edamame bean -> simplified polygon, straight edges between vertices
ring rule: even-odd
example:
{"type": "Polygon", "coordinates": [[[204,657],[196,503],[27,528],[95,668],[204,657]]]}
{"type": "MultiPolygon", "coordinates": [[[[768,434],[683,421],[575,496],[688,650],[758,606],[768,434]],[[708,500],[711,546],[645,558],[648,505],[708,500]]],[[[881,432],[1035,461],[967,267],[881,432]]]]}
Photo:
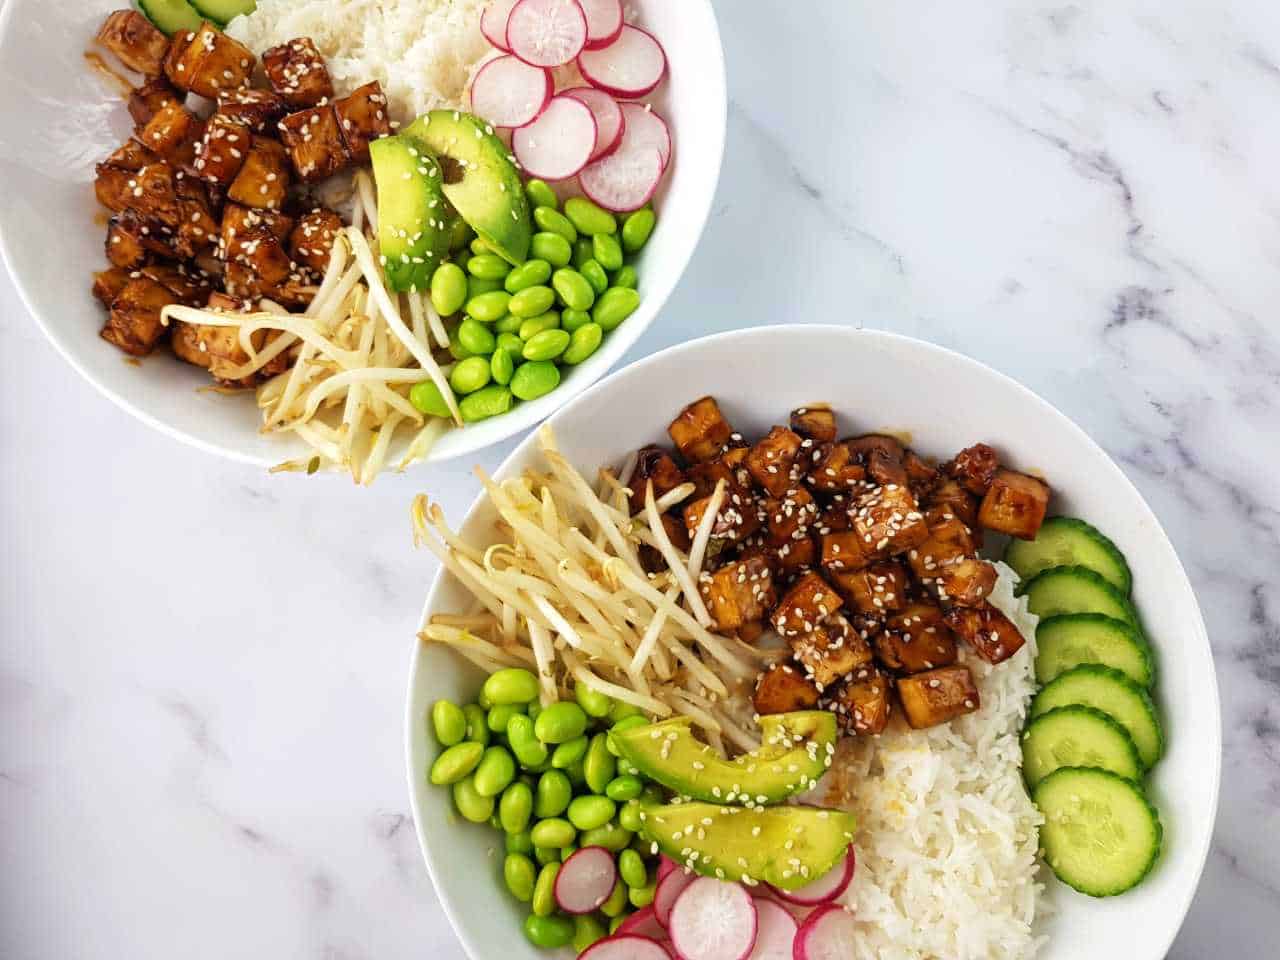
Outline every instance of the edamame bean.
{"type": "Polygon", "coordinates": [[[524,288],[512,296],[507,308],[512,315],[518,316],[526,319],[535,317],[548,311],[554,306],[556,294],[554,290],[547,286],[541,285],[535,285],[524,288]]]}
{"type": "Polygon", "coordinates": [[[451,232],[450,241],[450,250],[455,251],[459,250],[467,246],[473,234],[468,224],[460,217],[455,217],[450,227],[451,232]]]}
{"type": "Polygon", "coordinates": [[[433,307],[440,316],[450,316],[462,308],[467,296],[467,277],[463,270],[455,263],[446,262],[438,267],[432,275],[430,283],[430,296],[433,307]]]}
{"type": "Polygon", "coordinates": [[[554,190],[544,180],[534,178],[528,181],[525,186],[525,192],[530,202],[536,207],[542,206],[554,209],[558,208],[558,198],[554,190]]]}
{"type": "Polygon", "coordinates": [[[486,747],[490,740],[490,732],[487,726],[487,716],[484,710],[477,704],[469,704],[462,709],[467,719],[467,729],[466,740],[477,742],[486,747]]]}
{"type": "Polygon", "coordinates": [[[559,863],[559,850],[547,847],[534,847],[534,856],[535,860],[540,866],[544,866],[550,863],[559,863]]]}
{"type": "Polygon", "coordinates": [[[568,820],[561,818],[549,818],[538,821],[532,828],[531,835],[536,846],[542,846],[558,848],[568,845],[574,842],[577,832],[573,824],[568,820]]]}
{"type": "MultiPolygon", "coordinates": [[[[499,336],[506,334],[517,334],[523,323],[528,322],[519,317],[509,314],[494,322],[493,326],[494,332],[499,336]]],[[[519,349],[523,350],[523,343],[519,349]]]]}
{"type": "Polygon", "coordinates": [[[490,358],[490,373],[493,381],[500,385],[505,385],[509,384],[515,368],[515,362],[511,353],[507,350],[499,348],[494,350],[490,358]]]}
{"type": "Polygon", "coordinates": [[[615,758],[609,752],[607,746],[607,734],[599,733],[592,738],[583,762],[583,772],[588,788],[597,794],[604,794],[608,786],[614,778],[616,770],[615,758]]]}
{"type": "Polygon", "coordinates": [[[493,351],[495,344],[494,334],[482,323],[472,317],[467,316],[460,323],[457,332],[458,340],[467,351],[474,355],[481,356],[487,356],[493,351]]]}
{"type": "Polygon", "coordinates": [[[616,802],[623,803],[639,798],[644,788],[643,782],[639,777],[632,775],[622,775],[614,778],[607,784],[604,791],[605,795],[616,802]]]}
{"type": "Polygon", "coordinates": [[[536,912],[527,916],[523,926],[524,935],[534,946],[545,949],[558,949],[571,943],[575,929],[573,922],[563,916],[539,915],[536,912]]]}
{"type": "Polygon", "coordinates": [[[572,844],[563,848],[559,852],[559,859],[562,864],[570,858],[579,848],[575,845],[572,844]]]}
{"type": "Polygon", "coordinates": [[[573,197],[566,200],[563,211],[579,232],[589,235],[612,234],[618,230],[615,216],[584,197],[573,197]]]}
{"type": "Polygon", "coordinates": [[[545,763],[548,757],[548,748],[535,736],[533,719],[523,715],[516,715],[509,720],[506,733],[509,744],[520,765],[526,769],[537,767],[545,763]]]}
{"type": "Polygon", "coordinates": [[[517,331],[522,341],[521,351],[523,355],[523,342],[526,342],[534,336],[546,330],[558,328],[560,317],[554,310],[549,312],[524,320],[517,331]]]}
{"type": "Polygon", "coordinates": [[[601,263],[593,258],[587,260],[576,269],[586,278],[591,285],[596,295],[602,294],[609,286],[609,277],[601,263]]]}
{"type": "Polygon", "coordinates": [[[593,258],[593,248],[589,237],[580,237],[573,246],[573,263],[574,267],[580,269],[583,264],[593,258]]]}
{"type": "Polygon", "coordinates": [[[643,807],[637,799],[626,802],[618,813],[618,823],[624,829],[636,833],[640,831],[643,821],[643,807]]]}
{"type": "Polygon", "coordinates": [[[585,735],[559,745],[552,753],[551,762],[552,767],[558,769],[568,769],[583,759],[587,751],[590,742],[585,735]]]}
{"type": "Polygon", "coordinates": [[[607,234],[597,234],[592,238],[594,259],[598,261],[601,266],[608,270],[616,270],[621,268],[623,264],[623,254],[621,246],[617,238],[607,234]]]}
{"type": "Polygon", "coordinates": [[[525,363],[517,368],[512,378],[510,390],[519,399],[527,401],[536,399],[552,391],[560,383],[560,373],[555,364],[549,361],[536,361],[525,363]]]}
{"type": "Polygon", "coordinates": [[[564,772],[552,769],[541,774],[535,789],[533,814],[539,820],[557,817],[566,810],[572,798],[572,788],[568,777],[564,772]]]}
{"type": "Polygon", "coordinates": [[[458,337],[458,328],[454,327],[449,333],[449,351],[454,359],[460,361],[475,356],[463,346],[458,337]]]}
{"type": "Polygon", "coordinates": [[[539,680],[531,671],[520,668],[506,668],[494,672],[485,681],[482,688],[484,692],[494,704],[525,704],[537,698],[539,694],[539,680]]]}
{"type": "Polygon", "coordinates": [[[610,712],[610,721],[615,727],[622,721],[632,717],[645,717],[643,711],[635,705],[620,700],[616,701],[610,712]]]}
{"type": "Polygon", "coordinates": [[[561,357],[562,362],[568,365],[576,365],[586,360],[599,348],[603,338],[603,331],[599,324],[592,322],[581,326],[572,332],[569,344],[561,357]]]}
{"type": "Polygon", "coordinates": [[[477,792],[473,779],[469,777],[453,784],[453,798],[455,806],[460,814],[469,821],[477,824],[484,823],[488,820],[494,811],[495,801],[492,796],[483,796],[477,792]]]}
{"type": "Polygon", "coordinates": [[[622,244],[627,253],[635,253],[642,249],[649,238],[656,223],[656,216],[651,208],[645,207],[631,213],[625,217],[621,231],[622,244]]]}
{"type": "Polygon", "coordinates": [[[572,309],[585,311],[590,309],[595,301],[595,292],[591,285],[581,273],[568,267],[564,267],[555,271],[552,276],[552,286],[564,304],[572,309]]]}
{"type": "Polygon", "coordinates": [[[607,717],[613,704],[612,698],[605,694],[584,683],[576,683],[574,689],[574,699],[589,717],[596,718],[602,718],[607,717]]]}
{"type": "Polygon", "coordinates": [[[570,780],[574,787],[580,789],[586,786],[583,764],[582,760],[580,759],[565,769],[565,773],[569,776],[570,780]]]}
{"type": "Polygon", "coordinates": [[[639,853],[632,849],[628,849],[621,852],[618,857],[618,871],[623,881],[630,887],[644,887],[648,882],[648,873],[644,862],[639,853]]]}
{"type": "MultiPolygon", "coordinates": [[[[610,936],[612,936],[630,916],[630,912],[624,912],[610,919],[608,927],[610,936]]],[[[624,907],[625,905],[625,892],[624,894],[624,907]]]]}
{"type": "Polygon", "coordinates": [[[517,833],[507,833],[505,840],[505,853],[519,853],[530,857],[534,852],[534,847],[528,830],[523,830],[517,833]]]}
{"type": "Polygon", "coordinates": [[[497,831],[501,831],[501,825],[499,816],[496,811],[489,817],[488,822],[490,828],[497,831]]]}
{"type": "MultiPolygon", "coordinates": [[[[498,255],[488,252],[475,254],[467,263],[467,272],[474,277],[491,280],[499,280],[505,278],[511,268],[509,264],[498,255]]],[[[473,251],[475,250],[476,242],[483,243],[479,238],[472,245],[473,251]]]]}
{"type": "Polygon", "coordinates": [[[636,290],[620,287],[612,287],[603,294],[595,304],[592,313],[593,320],[600,325],[605,332],[612,331],[637,309],[641,298],[636,290]]]}
{"type": "Polygon", "coordinates": [[[487,357],[472,355],[458,362],[454,367],[449,377],[449,384],[456,394],[463,395],[471,394],[488,384],[490,380],[489,363],[487,357]]]}
{"type": "Polygon", "coordinates": [[[584,311],[580,311],[567,308],[561,311],[561,326],[571,334],[583,326],[592,322],[589,312],[584,311]]]}
{"type": "Polygon", "coordinates": [[[627,901],[627,889],[624,883],[618,880],[609,896],[599,909],[601,913],[607,917],[616,918],[623,914],[627,901]]]}
{"type": "Polygon", "coordinates": [[[496,289],[471,298],[467,301],[465,309],[470,316],[484,323],[491,323],[498,320],[508,313],[508,307],[512,296],[504,290],[496,289]]]}
{"type": "Polygon", "coordinates": [[[610,822],[609,824],[585,832],[578,838],[579,846],[601,846],[615,853],[622,851],[630,845],[634,834],[610,822]]]}
{"type": "Polygon", "coordinates": [[[472,276],[468,278],[467,300],[469,300],[475,297],[502,289],[502,281],[495,279],[489,279],[472,276]]]}
{"type": "Polygon", "coordinates": [[[441,699],[434,703],[431,712],[431,722],[436,739],[442,746],[450,747],[461,742],[466,736],[467,719],[462,709],[450,701],[441,699]]]}
{"type": "Polygon", "coordinates": [[[480,763],[477,767],[473,776],[476,792],[485,797],[495,797],[502,793],[514,780],[516,773],[516,764],[510,752],[502,746],[494,745],[486,749],[480,763]]]}
{"type": "Polygon", "coordinates": [[[521,704],[497,704],[489,712],[487,718],[487,725],[492,733],[505,734],[506,728],[511,717],[524,711],[521,704]]]}
{"type": "Polygon", "coordinates": [[[553,862],[543,866],[537,877],[532,899],[532,910],[536,915],[544,917],[548,916],[555,911],[554,890],[554,884],[560,868],[559,863],[553,862]]]}
{"type": "Polygon", "coordinates": [[[513,362],[518,365],[522,358],[523,342],[516,332],[498,332],[496,340],[496,351],[505,351],[511,354],[513,362]]]}
{"type": "Polygon", "coordinates": [[[573,948],[577,953],[581,954],[594,944],[608,935],[606,925],[593,915],[585,914],[574,917],[574,933],[571,943],[573,948]]]}
{"type": "Polygon", "coordinates": [[[638,289],[638,276],[637,272],[633,266],[626,264],[614,273],[612,280],[612,286],[629,289],[638,289]]]}
{"type": "Polygon", "coordinates": [[[439,389],[433,381],[427,380],[414,385],[410,391],[409,398],[414,407],[423,413],[432,416],[447,418],[453,416],[439,389]]]}
{"type": "Polygon", "coordinates": [[[551,265],[544,260],[536,259],[531,259],[513,269],[504,280],[504,289],[512,295],[530,287],[546,283],[550,278],[552,270],[551,265]]]}
{"type": "Polygon", "coordinates": [[[612,819],[616,811],[615,803],[606,797],[586,795],[577,797],[572,800],[566,812],[569,822],[580,831],[593,830],[606,824],[612,819]]]}
{"type": "Polygon", "coordinates": [[[496,255],[496,251],[485,241],[479,237],[474,237],[469,244],[469,248],[472,254],[476,256],[492,254],[496,255]]]}
{"type": "Polygon", "coordinates": [[[585,731],[587,720],[585,712],[575,702],[561,701],[545,708],[535,721],[535,734],[543,743],[560,744],[581,736],[585,731]]]}
{"type": "Polygon", "coordinates": [[[530,253],[533,258],[547,261],[552,267],[565,267],[570,261],[572,252],[569,242],[561,235],[549,232],[539,232],[532,236],[530,244],[530,253]]]}
{"type": "Polygon", "coordinates": [[[571,337],[569,333],[561,329],[549,329],[536,334],[527,341],[522,355],[526,361],[547,361],[552,360],[559,356],[566,350],[570,343],[571,337]]]}
{"type": "Polygon", "coordinates": [[[639,775],[640,771],[627,759],[623,757],[618,757],[617,762],[617,768],[619,773],[623,775],[639,775]]]}
{"type": "Polygon", "coordinates": [[[534,209],[533,218],[540,230],[558,234],[571,244],[577,240],[578,234],[572,222],[552,207],[540,206],[534,209]]]}
{"type": "MultiPolygon", "coordinates": [[[[540,700],[535,700],[528,705],[527,710],[528,714],[531,719],[536,721],[537,716],[540,714],[543,709],[540,700]]],[[[522,350],[522,344],[520,349],[522,350]]]]}
{"type": "MultiPolygon", "coordinates": [[[[499,384],[493,384],[464,397],[459,403],[459,410],[462,420],[466,423],[476,422],[505,413],[511,408],[513,401],[512,391],[507,387],[499,384]]],[[[490,372],[486,365],[486,376],[490,372]]]]}
{"type": "Polygon", "coordinates": [[[482,744],[471,741],[464,741],[448,748],[439,755],[433,763],[430,770],[430,781],[437,786],[456,783],[469,775],[475,770],[484,754],[484,748],[482,744]]]}
{"type": "Polygon", "coordinates": [[[641,887],[630,887],[628,891],[628,899],[632,906],[640,909],[650,905],[653,901],[656,889],[656,884],[648,884],[641,887]]]}
{"type": "Polygon", "coordinates": [[[517,834],[523,832],[528,827],[533,808],[533,792],[529,785],[521,781],[517,781],[510,784],[502,794],[498,806],[498,811],[502,829],[509,834],[517,834]]]}
{"type": "Polygon", "coordinates": [[[504,860],[503,869],[504,879],[508,889],[517,900],[527,903],[531,900],[537,877],[538,869],[532,859],[522,854],[508,854],[504,860]]]}

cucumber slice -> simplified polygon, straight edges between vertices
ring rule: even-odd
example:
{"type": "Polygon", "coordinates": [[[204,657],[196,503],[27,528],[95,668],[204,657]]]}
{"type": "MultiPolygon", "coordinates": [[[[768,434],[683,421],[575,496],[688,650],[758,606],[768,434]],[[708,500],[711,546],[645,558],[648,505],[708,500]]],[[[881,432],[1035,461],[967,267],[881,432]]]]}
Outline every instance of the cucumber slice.
{"type": "Polygon", "coordinates": [[[1033,799],[1046,819],[1040,830],[1040,844],[1047,862],[1060,880],[1082,893],[1095,897],[1114,896],[1133,888],[1148,875],[1160,855],[1163,829],[1157,812],[1136,784],[1106,770],[1066,767],[1048,775],[1034,790],[1033,799]]]}
{"type": "Polygon", "coordinates": [[[1039,623],[1036,634],[1038,652],[1035,665],[1037,682],[1042,685],[1047,684],[1066,671],[1085,663],[1101,664],[1119,670],[1140,686],[1150,689],[1154,681],[1154,662],[1150,647],[1139,632],[1127,623],[1101,614],[1081,613],[1049,617],[1039,623]]]}
{"type": "Polygon", "coordinates": [[[1125,621],[1141,632],[1141,625],[1136,611],[1129,599],[1099,574],[1083,566],[1062,566],[1047,569],[1026,582],[1022,592],[1028,599],[1028,609],[1042,619],[1062,614],[1085,613],[1098,613],[1125,621]]]}
{"type": "Polygon", "coordinates": [[[1134,742],[1145,769],[1149,769],[1158,761],[1163,749],[1163,733],[1153,704],[1145,690],[1119,671],[1095,664],[1085,664],[1067,671],[1048,684],[1035,696],[1030,706],[1029,717],[1034,719],[1058,707],[1084,705],[1103,711],[1125,728],[1134,742]]]}
{"type": "Polygon", "coordinates": [[[1138,781],[1143,771],[1141,760],[1132,739],[1122,726],[1102,711],[1082,705],[1054,708],[1031,721],[1023,732],[1023,772],[1028,785],[1033,788],[1044,778],[1063,767],[1090,767],[1108,770],[1129,780],[1138,781]]]}
{"type": "Polygon", "coordinates": [[[1003,560],[1015,570],[1024,582],[1044,570],[1057,566],[1081,566],[1093,570],[1127,596],[1131,591],[1132,575],[1124,556],[1111,540],[1086,521],[1070,517],[1053,517],[1043,523],[1034,540],[1026,541],[1015,539],[1010,542],[1004,554],[1003,560]]]}
{"type": "Polygon", "coordinates": [[[179,31],[199,29],[204,19],[198,11],[186,0],[138,0],[138,5],[141,10],[154,25],[167,35],[171,35],[179,31]]]}
{"type": "Polygon", "coordinates": [[[189,0],[192,6],[206,18],[220,24],[226,24],[236,16],[251,13],[256,9],[256,0],[189,0]]]}

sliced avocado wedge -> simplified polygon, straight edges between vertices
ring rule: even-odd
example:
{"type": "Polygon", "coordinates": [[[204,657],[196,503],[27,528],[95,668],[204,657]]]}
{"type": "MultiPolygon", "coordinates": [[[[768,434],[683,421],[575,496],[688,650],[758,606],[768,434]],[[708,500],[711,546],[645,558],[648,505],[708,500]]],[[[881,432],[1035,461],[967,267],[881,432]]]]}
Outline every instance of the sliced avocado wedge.
{"type": "Polygon", "coordinates": [[[855,817],[846,812],[791,805],[751,809],[695,801],[644,808],[640,833],[672,860],[702,875],[749,883],[763,881],[783,890],[796,890],[828,872],[844,857],[854,835],[855,817]]]}
{"type": "Polygon", "coordinates": [[[835,715],[826,711],[801,711],[760,717],[763,744],[758,750],[729,761],[721,758],[712,748],[693,737],[689,718],[677,718],[609,734],[615,749],[647,777],[686,797],[714,803],[738,803],[749,806],[774,804],[814,786],[831,763],[838,728],[835,715]]]}
{"type": "Polygon", "coordinates": [[[452,230],[448,205],[442,190],[442,167],[420,139],[404,133],[371,141],[370,154],[377,191],[379,245],[388,287],[393,291],[428,290],[431,276],[448,251],[452,230]]]}
{"type": "Polygon", "coordinates": [[[420,116],[401,132],[420,138],[440,160],[443,168],[444,192],[463,219],[505,259],[515,265],[523,263],[527,257],[532,230],[531,214],[518,172],[508,149],[483,119],[459,111],[437,110],[420,116]]]}

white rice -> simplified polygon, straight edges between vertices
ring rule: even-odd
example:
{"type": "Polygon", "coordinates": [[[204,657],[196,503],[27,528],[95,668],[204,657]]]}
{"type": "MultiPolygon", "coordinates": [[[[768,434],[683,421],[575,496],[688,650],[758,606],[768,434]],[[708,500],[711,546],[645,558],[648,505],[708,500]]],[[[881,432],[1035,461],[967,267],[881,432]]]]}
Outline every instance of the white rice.
{"type": "Polygon", "coordinates": [[[1019,735],[1028,702],[1034,692],[1035,618],[1013,594],[1017,574],[998,563],[1000,578],[990,601],[1011,618],[1027,639],[1026,647],[1003,664],[993,667],[973,655],[966,658],[980,689],[981,710],[950,723],[922,731],[911,731],[899,717],[879,738],[844,738],[829,780],[818,788],[824,802],[849,808],[858,817],[857,871],[844,901],[854,909],[860,934],[852,960],[1023,960],[1034,956],[1046,938],[1036,935],[1037,920],[1045,914],[1044,887],[1037,879],[1038,828],[1043,819],[1028,797],[1022,780],[1019,735]]]}

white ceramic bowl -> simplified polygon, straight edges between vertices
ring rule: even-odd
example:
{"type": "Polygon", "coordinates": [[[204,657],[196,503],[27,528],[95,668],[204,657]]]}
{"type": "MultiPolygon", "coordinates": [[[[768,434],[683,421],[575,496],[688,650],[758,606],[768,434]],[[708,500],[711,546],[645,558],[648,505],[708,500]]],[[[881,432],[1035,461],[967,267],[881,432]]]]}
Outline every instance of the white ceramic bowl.
{"type": "MultiPolygon", "coordinates": [[[[104,318],[101,306],[90,296],[91,272],[104,269],[102,212],[92,190],[93,165],[127,138],[131,127],[122,100],[83,59],[106,12],[127,5],[118,0],[103,0],[51,5],[35,0],[7,0],[0,12],[0,178],[6,197],[0,208],[0,251],[26,306],[51,341],[79,373],[119,406],[154,427],[208,451],[253,464],[268,465],[310,453],[297,439],[259,434],[260,417],[250,395],[231,397],[196,390],[210,382],[206,373],[159,351],[139,368],[97,334],[104,318]]],[[[640,308],[609,336],[595,355],[567,374],[558,390],[498,418],[450,432],[433,448],[432,461],[468,454],[528,428],[601,377],[651,324],[678,281],[701,235],[716,188],[724,146],[727,104],[723,54],[710,0],[631,0],[641,22],[661,40],[669,58],[669,75],[652,101],[671,125],[675,154],[655,203],[659,224],[637,263],[643,298],[640,308]]]]}
{"type": "MultiPolygon", "coordinates": [[[[929,455],[945,456],[974,441],[992,442],[1011,463],[1042,471],[1054,487],[1053,511],[1087,518],[1110,535],[1126,555],[1135,575],[1134,597],[1154,645],[1159,667],[1157,696],[1167,728],[1168,750],[1150,778],[1150,791],[1165,824],[1165,855],[1148,879],[1128,895],[1093,901],[1049,879],[1056,915],[1043,926],[1050,939],[1041,960],[1162,960],[1191,902],[1210,843],[1217,802],[1221,748],[1218,698],[1210,647],[1193,591],[1169,541],[1141,496],[1107,455],[1064,415],[1018,383],[972,360],[924,342],[876,331],[824,326],[786,326],[739,331],[684,343],[632,365],[586,391],[550,418],[563,451],[583,470],[619,462],[629,450],[648,442],[665,442],[665,426],[683,404],[705,393],[716,396],[731,423],[749,436],[761,434],[797,406],[825,400],[835,406],[846,431],[909,431],[913,446],[929,455]]],[[[444,907],[471,958],[531,960],[543,955],[525,942],[519,930],[524,914],[501,886],[501,840],[487,827],[467,824],[452,814],[449,791],[429,786],[425,774],[435,752],[424,719],[436,698],[468,703],[478,692],[478,671],[436,645],[413,651],[406,723],[407,759],[412,806],[422,849],[444,907]]],[[[452,576],[440,576],[431,589],[423,616],[462,609],[465,594],[452,576]]],[[[496,472],[500,480],[535,462],[537,438],[529,437],[496,472]]],[[[485,504],[473,509],[460,528],[467,539],[485,540],[494,516],[485,504]]]]}

